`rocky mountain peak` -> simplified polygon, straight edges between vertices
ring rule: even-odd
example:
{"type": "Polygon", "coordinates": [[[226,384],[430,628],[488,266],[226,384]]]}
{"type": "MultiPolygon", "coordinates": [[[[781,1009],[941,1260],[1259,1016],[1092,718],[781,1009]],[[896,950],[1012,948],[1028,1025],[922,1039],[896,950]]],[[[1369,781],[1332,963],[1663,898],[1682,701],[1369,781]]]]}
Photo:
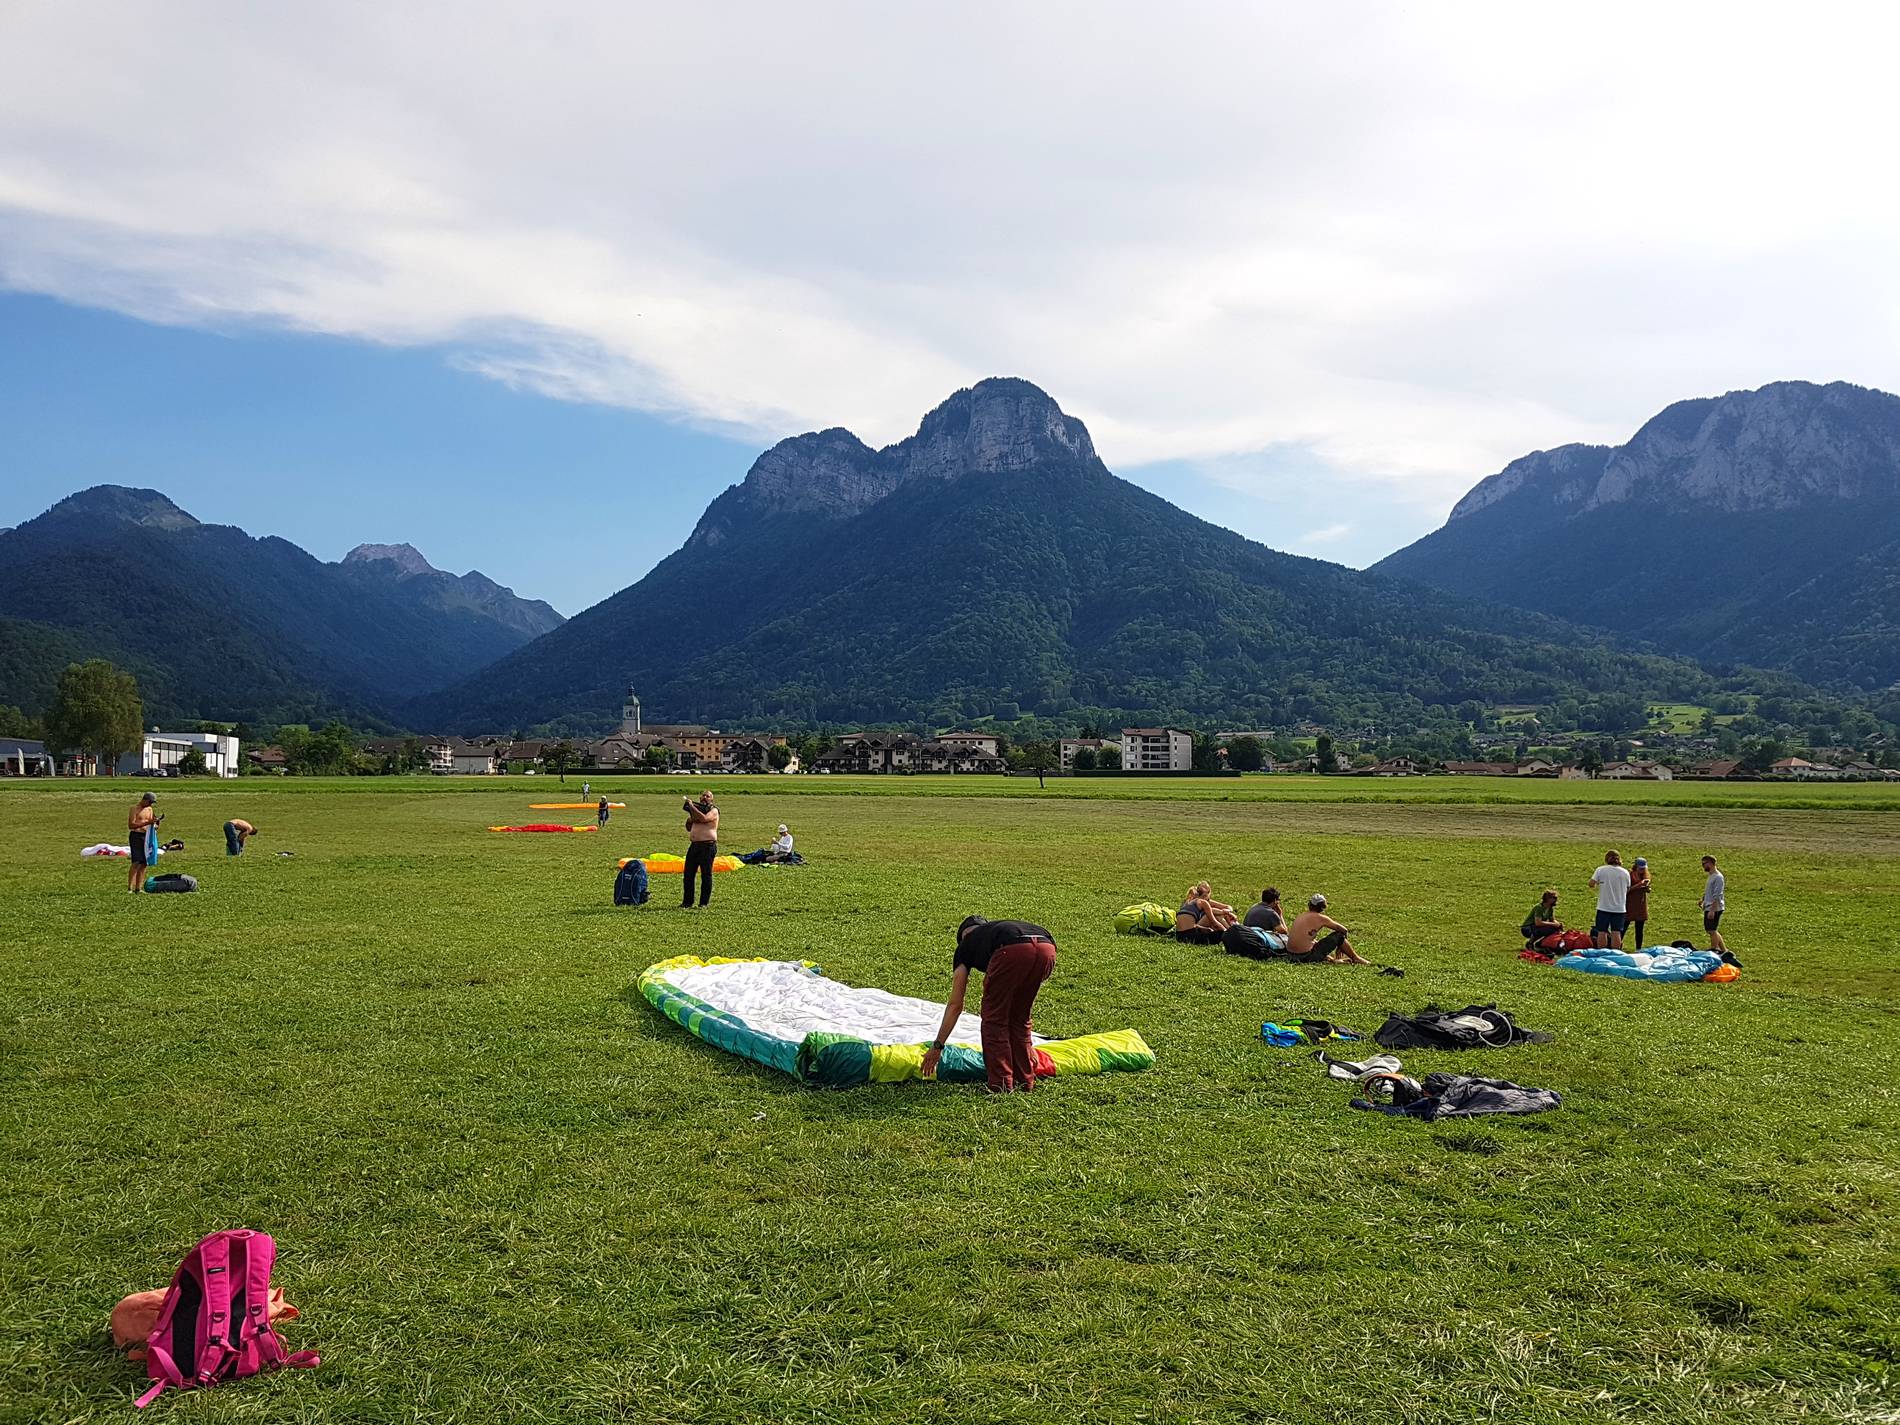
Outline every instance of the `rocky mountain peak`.
{"type": "Polygon", "coordinates": [[[1900,397],[1843,383],[1779,382],[1756,389],[1674,403],[1649,420],[1621,447],[1571,445],[1522,457],[1476,485],[1452,510],[1453,521],[1509,500],[1528,513],[1560,517],[1624,503],[1658,501],[1732,511],[1791,509],[1817,502],[1900,497],[1900,397]]]}
{"type": "Polygon", "coordinates": [[[1614,448],[1610,446],[1571,444],[1522,456],[1471,489],[1454,507],[1449,518],[1455,520],[1524,493],[1560,506],[1578,506],[1591,495],[1614,448]]]}
{"type": "Polygon", "coordinates": [[[72,516],[93,520],[109,520],[156,529],[177,530],[195,528],[201,523],[157,490],[101,484],[76,493],[60,501],[47,511],[47,516],[72,516]]]}
{"type": "Polygon", "coordinates": [[[881,453],[901,470],[903,479],[954,478],[965,473],[1017,471],[1048,463],[1093,462],[1098,458],[1084,423],[1064,413],[1053,399],[1033,383],[1017,378],[989,378],[957,392],[924,417],[916,434],[881,453]]]}
{"type": "Polygon", "coordinates": [[[847,429],[834,428],[784,439],[758,456],[741,484],[728,488],[710,504],[687,542],[689,547],[711,547],[724,541],[740,524],[784,514],[811,513],[840,518],[862,510],[888,494],[897,482],[894,474],[881,466],[875,453],[847,429]]]}
{"type": "Polygon", "coordinates": [[[384,562],[394,566],[398,577],[406,578],[418,575],[437,572],[424,556],[410,544],[378,544],[364,543],[350,550],[341,561],[345,564],[384,562]]]}

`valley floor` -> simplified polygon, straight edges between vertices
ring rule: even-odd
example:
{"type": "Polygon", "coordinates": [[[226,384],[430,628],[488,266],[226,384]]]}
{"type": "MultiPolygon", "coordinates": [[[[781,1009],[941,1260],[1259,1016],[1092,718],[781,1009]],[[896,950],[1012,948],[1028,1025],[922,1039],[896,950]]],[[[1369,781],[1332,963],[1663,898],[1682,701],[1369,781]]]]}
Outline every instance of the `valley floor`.
{"type": "Polygon", "coordinates": [[[117,1419],[140,1380],[106,1345],[106,1314],[123,1293],[162,1285],[186,1248],[211,1228],[248,1224],[278,1236],[280,1283],[305,1313],[285,1334],[324,1365],[170,1403],[196,1420],[1059,1421],[1877,1420],[1900,1404],[1900,793],[1875,788],[1250,778],[1156,783],[1084,779],[594,778],[627,807],[604,836],[492,836],[559,783],[518,778],[155,784],[199,895],[130,898],[123,864],[80,861],[80,846],[114,838],[142,782],[0,785],[0,1124],[0,1422],[117,1419]],[[970,911],[1042,920],[1062,945],[1037,1021],[1051,1035],[1135,1026],[1158,1055],[1152,1073],[1066,1079],[1003,1101],[944,1084],[815,1091],[706,1047],[652,1010],[632,987],[640,967],[681,952],[814,959],[840,980],[941,998],[956,921],[970,911]],[[1563,1091],[1566,1105],[1538,1118],[1427,1126],[1348,1111],[1348,1089],[1258,1038],[1262,1020],[1318,1015],[1371,1031],[1389,1010],[1495,1001],[1557,1041],[1478,1057],[1406,1053],[1407,1070],[1483,1072],[1563,1091]],[[1546,883],[1583,919],[1588,874],[1609,844],[1654,866],[1652,938],[1698,937],[1699,854],[1714,849],[1729,872],[1729,942],[1747,968],[1734,985],[1651,986],[1519,963],[1515,926],[1546,883]],[[1269,965],[1110,932],[1112,912],[1132,900],[1172,901],[1199,875],[1239,904],[1270,881],[1295,898],[1323,889],[1363,952],[1407,975],[1269,965]],[[810,866],[720,876],[711,908],[683,914],[667,877],[638,911],[608,904],[615,856],[683,848],[677,796],[709,784],[723,799],[727,851],[759,847],[786,820],[810,866]],[[243,858],[223,857],[218,825],[240,814],[263,829],[243,858]]]}

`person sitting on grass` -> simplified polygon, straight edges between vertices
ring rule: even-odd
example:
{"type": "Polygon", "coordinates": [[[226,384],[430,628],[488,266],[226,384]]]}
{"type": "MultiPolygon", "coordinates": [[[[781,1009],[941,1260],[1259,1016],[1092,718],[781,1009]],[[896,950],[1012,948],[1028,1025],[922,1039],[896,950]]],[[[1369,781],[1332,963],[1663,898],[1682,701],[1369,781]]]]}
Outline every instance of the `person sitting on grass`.
{"type": "Polygon", "coordinates": [[[1024,921],[990,921],[972,914],[958,928],[950,997],[936,1035],[928,1047],[920,1069],[924,1078],[934,1078],[946,1043],[963,1010],[971,971],[985,975],[980,1008],[981,1040],[988,1088],[991,1093],[1033,1090],[1035,1055],[1031,1033],[1033,1004],[1041,986],[1053,973],[1057,946],[1045,927],[1024,921]]]}
{"type": "Polygon", "coordinates": [[[249,838],[258,834],[257,828],[246,820],[234,819],[224,823],[223,829],[227,844],[227,856],[239,856],[249,838]]]}
{"type": "Polygon", "coordinates": [[[1275,935],[1282,935],[1286,926],[1281,906],[1281,895],[1277,888],[1269,887],[1261,892],[1260,900],[1245,913],[1243,922],[1246,926],[1262,930],[1275,935]]]}
{"type": "Polygon", "coordinates": [[[1227,929],[1238,923],[1238,917],[1231,906],[1211,898],[1211,884],[1204,880],[1191,887],[1177,912],[1175,931],[1177,939],[1188,943],[1207,944],[1219,943],[1227,929]]]}
{"type": "Polygon", "coordinates": [[[794,861],[794,839],[786,824],[781,823],[778,827],[778,834],[770,846],[742,855],[739,859],[746,864],[786,864],[794,861]]]}
{"type": "Polygon", "coordinates": [[[1559,896],[1555,888],[1545,888],[1539,902],[1527,915],[1521,927],[1521,933],[1525,936],[1527,949],[1540,949],[1539,942],[1549,936],[1563,933],[1565,926],[1555,913],[1559,896]]]}
{"type": "Polygon", "coordinates": [[[1309,898],[1307,910],[1296,917],[1288,928],[1286,959],[1291,962],[1308,964],[1331,963],[1367,965],[1371,963],[1359,955],[1350,944],[1347,928],[1326,915],[1328,900],[1325,895],[1316,893],[1309,898]]]}

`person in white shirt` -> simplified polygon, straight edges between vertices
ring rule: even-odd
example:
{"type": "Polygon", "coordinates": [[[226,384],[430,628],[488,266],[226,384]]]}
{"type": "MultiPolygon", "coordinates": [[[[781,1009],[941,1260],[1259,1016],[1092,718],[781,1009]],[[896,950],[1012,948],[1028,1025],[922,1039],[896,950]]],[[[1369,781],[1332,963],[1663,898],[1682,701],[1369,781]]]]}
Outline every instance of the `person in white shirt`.
{"type": "Polygon", "coordinates": [[[1707,877],[1701,901],[1705,930],[1709,936],[1710,948],[1719,953],[1727,951],[1718,927],[1725,909],[1725,877],[1718,868],[1716,857],[1705,854],[1701,863],[1707,877]]]}
{"type": "Polygon", "coordinates": [[[786,824],[780,823],[777,829],[778,833],[770,848],[773,854],[780,856],[787,856],[792,853],[794,845],[794,839],[786,824]]]}
{"type": "Polygon", "coordinates": [[[1598,948],[1622,948],[1623,936],[1627,923],[1627,900],[1631,877],[1629,872],[1621,863],[1620,853],[1612,849],[1606,852],[1604,863],[1593,872],[1589,882],[1597,893],[1597,911],[1592,933],[1592,945],[1598,948]]]}

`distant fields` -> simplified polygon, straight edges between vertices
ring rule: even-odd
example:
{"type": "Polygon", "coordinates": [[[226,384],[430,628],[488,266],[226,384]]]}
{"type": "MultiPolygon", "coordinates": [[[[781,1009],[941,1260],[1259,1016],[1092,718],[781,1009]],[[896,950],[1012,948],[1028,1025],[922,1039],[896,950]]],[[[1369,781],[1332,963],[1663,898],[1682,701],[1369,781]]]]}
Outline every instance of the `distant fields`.
{"type": "Polygon", "coordinates": [[[1184,1421],[1871,1421],[1900,1405],[1900,787],[1268,777],[1209,779],[589,777],[627,807],[604,836],[495,836],[479,829],[579,793],[581,777],[0,783],[0,1125],[0,1422],[120,1419],[138,1378],[104,1347],[105,1314],[122,1293],[162,1283],[189,1242],[214,1226],[262,1226],[280,1237],[280,1281],[306,1314],[287,1334],[324,1352],[323,1368],[160,1403],[197,1421],[1184,1421]],[[1053,1033],[1136,1026],[1159,1056],[1152,1074],[1067,1080],[1009,1102],[934,1084],[819,1093],[709,1049],[654,1013],[631,988],[639,967],[678,952],[813,958],[843,980],[940,997],[956,920],[971,910],[1041,919],[1062,943],[1038,1022],[1053,1033]],[[1371,1030],[1391,1008],[1497,1001],[1557,1042],[1485,1056],[1406,1055],[1408,1071],[1456,1068],[1562,1089],[1570,1101],[1553,1115],[1431,1127],[1356,1114],[1308,1059],[1260,1043],[1261,1020],[1316,1014],[1371,1030]],[[1654,931],[1696,937],[1697,856],[1714,849],[1730,872],[1730,941],[1747,966],[1736,985],[1667,987],[1589,979],[1517,962],[1514,926],[1545,883],[1582,919],[1587,874],[1609,844],[1655,865],[1654,931]],[[1173,900],[1199,874],[1236,902],[1272,880],[1293,897],[1323,889],[1365,953],[1407,975],[1263,965],[1110,932],[1108,916],[1131,899],[1173,900]],[[708,785],[726,808],[725,850],[751,849],[788,821],[811,867],[722,875],[710,910],[682,913],[667,877],[639,912],[608,905],[614,856],[681,846],[677,797],[708,785]],[[124,807],[151,785],[205,890],[195,897],[126,897],[123,865],[81,862],[78,847],[122,832],[124,807]],[[240,813],[264,830],[244,858],[223,857],[217,825],[240,813]]]}

